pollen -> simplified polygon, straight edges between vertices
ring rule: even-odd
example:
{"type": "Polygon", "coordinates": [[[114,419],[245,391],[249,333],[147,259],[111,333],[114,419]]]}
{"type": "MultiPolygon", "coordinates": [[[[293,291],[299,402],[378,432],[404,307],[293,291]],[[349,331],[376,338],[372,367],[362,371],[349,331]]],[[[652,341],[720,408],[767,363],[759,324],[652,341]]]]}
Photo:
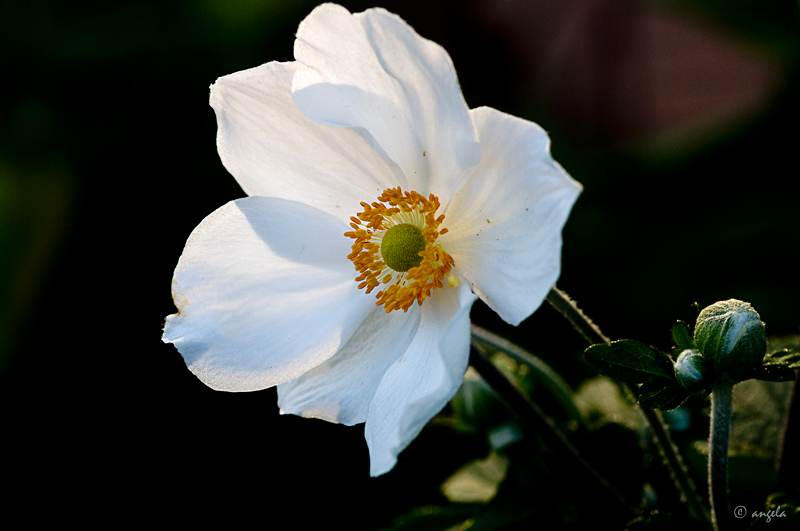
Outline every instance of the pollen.
{"type": "Polygon", "coordinates": [[[371,204],[362,201],[363,211],[350,218],[353,230],[343,235],[355,240],[351,247],[352,251],[348,257],[353,263],[358,274],[355,280],[359,283],[358,288],[370,293],[376,288],[380,288],[376,295],[378,306],[383,305],[386,313],[401,309],[406,312],[416,301],[420,306],[433,290],[443,287],[443,280],[450,286],[457,286],[460,281],[450,272],[454,264],[452,257],[445,251],[437,240],[440,235],[447,232],[446,228],[440,228],[445,216],[435,214],[440,205],[439,199],[431,193],[427,198],[414,191],[404,192],[399,187],[387,189],[371,204]]]}

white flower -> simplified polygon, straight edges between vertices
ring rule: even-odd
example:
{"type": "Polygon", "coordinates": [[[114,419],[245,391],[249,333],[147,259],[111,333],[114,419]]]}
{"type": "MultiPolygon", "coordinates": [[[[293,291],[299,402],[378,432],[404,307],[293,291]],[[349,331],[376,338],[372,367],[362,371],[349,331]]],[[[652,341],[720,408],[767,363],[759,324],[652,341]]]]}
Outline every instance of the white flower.
{"type": "Polygon", "coordinates": [[[478,296],[509,323],[517,325],[538,307],[560,274],[561,229],[581,188],[550,156],[548,135],[536,124],[486,108],[467,109],[450,58],[440,46],[417,35],[403,20],[379,8],[352,15],[341,6],[326,3],[316,8],[300,25],[294,47],[296,62],[267,64],[220,78],[211,88],[211,102],[218,119],[218,148],[223,163],[249,196],[224,205],[201,222],[189,238],[174,274],[173,297],[180,312],[167,318],[163,340],[176,346],[192,372],[212,389],[249,392],[278,385],[280,411],[350,425],[364,422],[373,476],[392,469],[398,455],[458,390],[467,367],[470,337],[469,310],[478,296]]]}

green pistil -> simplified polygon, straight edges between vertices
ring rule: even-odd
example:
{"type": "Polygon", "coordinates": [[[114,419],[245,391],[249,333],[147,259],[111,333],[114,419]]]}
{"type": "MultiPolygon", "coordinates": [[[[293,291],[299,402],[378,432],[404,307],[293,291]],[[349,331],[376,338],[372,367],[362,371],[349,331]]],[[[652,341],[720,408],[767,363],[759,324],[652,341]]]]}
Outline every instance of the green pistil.
{"type": "Polygon", "coordinates": [[[425,250],[427,243],[420,229],[410,224],[400,224],[392,227],[384,234],[381,245],[381,254],[384,261],[389,267],[398,272],[405,272],[421,264],[422,258],[419,253],[425,250]]]}

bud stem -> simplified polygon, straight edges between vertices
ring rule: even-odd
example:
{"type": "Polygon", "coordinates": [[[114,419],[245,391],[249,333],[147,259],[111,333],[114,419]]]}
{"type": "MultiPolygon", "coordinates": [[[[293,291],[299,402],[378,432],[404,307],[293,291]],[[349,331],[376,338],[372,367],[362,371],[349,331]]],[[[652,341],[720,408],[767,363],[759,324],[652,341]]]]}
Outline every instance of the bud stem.
{"type": "MultiPolygon", "coordinates": [[[[677,448],[673,442],[666,425],[659,411],[638,406],[640,410],[645,417],[652,430],[657,446],[665,459],[665,463],[683,500],[687,503],[690,513],[710,527],[708,513],[699,497],[692,480],[677,448]]],[[[605,343],[610,343],[610,339],[602,333],[598,327],[582,311],[572,299],[554,285],[545,299],[563,315],[590,344],[605,343]]],[[[619,384],[625,394],[635,401],[636,391],[626,384],[619,384]]]]}
{"type": "Polygon", "coordinates": [[[716,531],[727,531],[731,529],[730,509],[728,497],[728,489],[727,466],[729,439],[732,411],[732,396],[733,382],[727,378],[714,385],[711,396],[711,423],[709,439],[709,451],[708,472],[709,494],[712,512],[712,521],[716,531]]]}

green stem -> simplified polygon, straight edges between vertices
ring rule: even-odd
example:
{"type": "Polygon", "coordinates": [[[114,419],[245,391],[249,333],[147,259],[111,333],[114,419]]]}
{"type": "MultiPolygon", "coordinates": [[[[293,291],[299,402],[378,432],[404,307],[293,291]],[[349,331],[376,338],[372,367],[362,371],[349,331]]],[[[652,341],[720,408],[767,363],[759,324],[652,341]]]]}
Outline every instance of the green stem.
{"type": "Polygon", "coordinates": [[[580,334],[591,344],[606,343],[610,343],[610,339],[604,335],[596,325],[579,309],[574,301],[565,293],[554,286],[545,299],[567,319],[580,334]]]}
{"type": "Polygon", "coordinates": [[[732,395],[733,383],[726,379],[714,385],[711,396],[711,423],[709,439],[709,451],[708,472],[709,494],[712,512],[712,521],[717,531],[727,531],[731,529],[730,508],[728,498],[727,463],[729,439],[732,410],[732,395]]]}
{"type": "Polygon", "coordinates": [[[539,407],[520,391],[518,387],[503,374],[473,342],[470,351],[470,364],[492,388],[533,432],[540,437],[574,469],[595,485],[600,492],[605,492],[610,503],[609,509],[619,516],[619,522],[625,523],[640,515],[640,511],[628,503],[622,495],[615,489],[590,465],[584,460],[559,428],[542,411],[539,407]]]}
{"type": "Polygon", "coordinates": [[[573,391],[560,375],[540,359],[502,337],[473,324],[471,330],[473,340],[479,348],[484,344],[493,350],[500,352],[510,357],[517,362],[525,365],[529,370],[529,377],[533,378],[538,385],[542,385],[560,404],[570,419],[584,426],[584,420],[573,399],[573,391]]]}
{"type": "MultiPolygon", "coordinates": [[[[683,501],[687,503],[690,513],[710,527],[711,524],[708,513],[699,496],[693,482],[689,476],[688,471],[675,445],[672,440],[667,427],[659,411],[638,406],[650,426],[658,448],[664,459],[683,501]]],[[[577,306],[565,293],[554,286],[547,297],[548,302],[565,317],[590,344],[604,343],[609,344],[610,340],[577,306]]],[[[636,390],[627,384],[620,384],[626,394],[631,397],[637,396],[636,390]]]]}

